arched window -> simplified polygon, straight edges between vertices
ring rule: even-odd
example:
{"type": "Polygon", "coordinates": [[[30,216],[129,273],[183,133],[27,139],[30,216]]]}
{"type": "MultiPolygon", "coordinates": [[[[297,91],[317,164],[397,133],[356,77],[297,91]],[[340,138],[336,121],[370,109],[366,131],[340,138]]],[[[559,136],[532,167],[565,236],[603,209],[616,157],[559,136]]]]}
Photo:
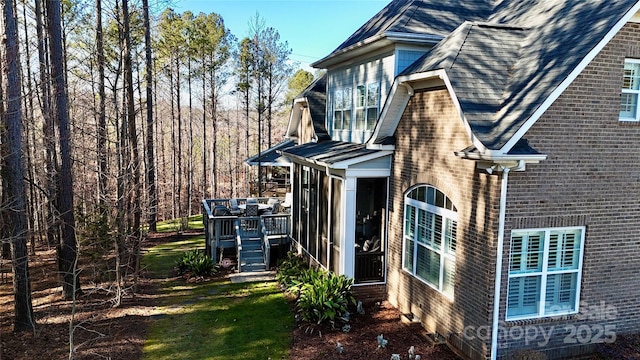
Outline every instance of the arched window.
{"type": "Polygon", "coordinates": [[[404,201],[404,210],[403,269],[449,297],[453,297],[455,273],[455,258],[457,239],[457,212],[456,208],[445,194],[432,186],[420,185],[407,192],[404,201]]]}

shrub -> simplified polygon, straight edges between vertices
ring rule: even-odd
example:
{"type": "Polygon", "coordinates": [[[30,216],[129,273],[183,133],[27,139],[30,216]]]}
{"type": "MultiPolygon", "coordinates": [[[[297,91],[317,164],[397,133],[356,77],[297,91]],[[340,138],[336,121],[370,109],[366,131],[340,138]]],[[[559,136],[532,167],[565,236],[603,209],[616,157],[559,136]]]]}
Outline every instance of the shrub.
{"type": "Polygon", "coordinates": [[[343,275],[337,275],[320,270],[310,269],[301,274],[300,283],[294,287],[300,290],[300,294],[297,305],[303,320],[318,324],[329,323],[333,326],[336,319],[338,319],[347,311],[348,307],[356,304],[356,300],[351,291],[353,280],[348,278],[343,275]]]}
{"type": "Polygon", "coordinates": [[[197,249],[193,249],[184,253],[178,262],[177,260],[176,267],[178,275],[183,275],[190,272],[193,276],[209,276],[216,272],[215,263],[205,254],[197,249]]]}
{"type": "Polygon", "coordinates": [[[307,268],[305,260],[300,256],[293,252],[289,252],[285,258],[280,260],[277,267],[276,279],[284,288],[289,289],[293,284],[307,268]]]}

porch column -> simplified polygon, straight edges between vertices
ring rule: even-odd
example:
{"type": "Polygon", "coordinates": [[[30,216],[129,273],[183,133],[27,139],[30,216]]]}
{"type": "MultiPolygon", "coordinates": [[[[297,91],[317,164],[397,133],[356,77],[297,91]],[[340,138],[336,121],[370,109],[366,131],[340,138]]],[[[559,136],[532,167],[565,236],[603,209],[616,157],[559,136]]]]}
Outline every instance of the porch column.
{"type": "Polygon", "coordinates": [[[341,242],[341,252],[343,268],[343,274],[350,278],[354,278],[355,248],[356,204],[357,178],[352,177],[347,177],[344,183],[344,210],[344,234],[343,239],[341,242]]]}

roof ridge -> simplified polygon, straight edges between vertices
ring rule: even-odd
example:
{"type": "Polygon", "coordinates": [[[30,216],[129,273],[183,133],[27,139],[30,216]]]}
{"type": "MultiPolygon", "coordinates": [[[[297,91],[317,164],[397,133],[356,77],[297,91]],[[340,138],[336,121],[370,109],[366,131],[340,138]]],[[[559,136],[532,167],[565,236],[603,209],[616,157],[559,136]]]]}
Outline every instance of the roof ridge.
{"type": "Polygon", "coordinates": [[[455,64],[458,57],[462,50],[474,25],[474,23],[470,22],[466,22],[461,25],[462,26],[468,25],[467,28],[466,33],[464,36],[464,38],[461,43],[457,50],[455,57],[453,58],[449,67],[449,69],[453,68],[454,64],[455,64]]]}
{"type": "MultiPolygon", "coordinates": [[[[405,6],[404,10],[396,15],[396,18],[401,18],[403,14],[407,13],[412,7],[413,9],[410,15],[408,15],[405,21],[404,26],[406,26],[412,19],[413,21],[413,17],[417,10],[417,7],[412,5],[415,5],[416,1],[423,1],[421,0],[412,0],[405,6]]],[[[387,28],[391,27],[391,25],[387,28]]]]}
{"type": "Polygon", "coordinates": [[[509,24],[490,22],[483,22],[475,21],[471,24],[479,27],[492,28],[510,30],[529,30],[532,28],[530,27],[518,26],[509,24]]]}

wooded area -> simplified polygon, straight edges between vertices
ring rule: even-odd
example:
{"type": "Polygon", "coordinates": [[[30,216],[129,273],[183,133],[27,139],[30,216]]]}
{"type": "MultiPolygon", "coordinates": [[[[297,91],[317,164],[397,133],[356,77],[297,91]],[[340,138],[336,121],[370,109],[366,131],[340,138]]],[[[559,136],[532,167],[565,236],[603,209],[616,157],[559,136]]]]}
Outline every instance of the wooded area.
{"type": "Polygon", "coordinates": [[[29,284],[28,255],[38,247],[55,248],[63,298],[73,299],[82,293],[78,264],[79,253],[99,262],[114,254],[115,264],[104,261],[104,271],[113,282],[115,307],[126,293],[134,292],[139,269],[140,241],[147,231],[155,232],[157,220],[183,218],[200,211],[200,199],[246,196],[259,174],[242,163],[244,159],[283,140],[291,97],[309,84],[314,77],[303,69],[294,74],[295,64],[289,61],[291,50],[276,29],[269,27],[257,13],[248,25],[250,37],[238,40],[226,27],[219,14],[178,13],[157,3],[150,7],[148,0],[4,0],[2,22],[6,41],[0,52],[3,66],[0,112],[4,126],[0,130],[2,162],[2,193],[1,220],[3,258],[12,260],[15,301],[14,331],[35,329],[29,284]]]}

